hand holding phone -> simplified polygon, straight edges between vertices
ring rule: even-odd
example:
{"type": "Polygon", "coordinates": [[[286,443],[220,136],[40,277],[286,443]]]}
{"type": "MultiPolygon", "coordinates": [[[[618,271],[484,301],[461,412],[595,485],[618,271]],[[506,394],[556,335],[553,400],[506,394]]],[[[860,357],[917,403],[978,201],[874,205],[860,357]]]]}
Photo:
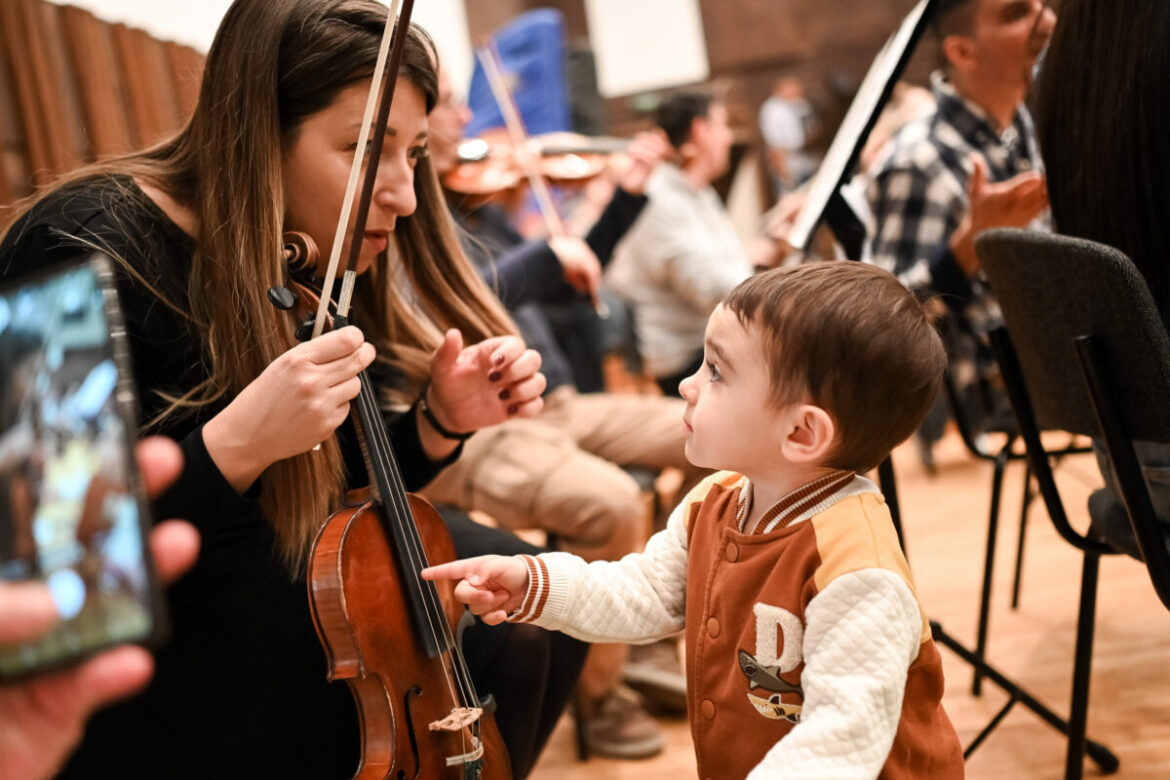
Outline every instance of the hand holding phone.
{"type": "Polygon", "coordinates": [[[79,263],[65,264],[14,280],[0,289],[0,583],[48,588],[58,617],[36,640],[0,643],[0,679],[19,677],[66,665],[112,646],[133,642],[155,645],[165,634],[165,615],[146,541],[152,523],[132,449],[138,418],[129,367],[129,352],[109,259],[96,253],[79,263]]]}
{"type": "MultiPolygon", "coordinates": [[[[104,652],[80,666],[16,683],[0,684],[0,779],[36,780],[54,775],[83,732],[85,719],[99,707],[134,693],[148,681],[152,667],[150,655],[140,647],[124,647],[104,652]]],[[[0,583],[0,643],[35,638],[37,631],[48,630],[59,618],[47,589],[37,590],[40,586],[25,584],[17,586],[0,583]]],[[[164,584],[174,580],[195,562],[199,541],[194,528],[183,521],[169,521],[159,524],[151,534],[150,541],[158,576],[164,584]]],[[[181,470],[181,455],[176,445],[168,439],[146,439],[137,446],[137,458],[147,495],[156,496],[181,470]]]]}
{"type": "Polygon", "coordinates": [[[82,262],[60,266],[6,283],[0,291],[0,610],[0,739],[0,780],[44,777],[54,773],[83,733],[84,721],[95,708],[139,689],[150,676],[152,660],[146,649],[119,645],[158,642],[165,633],[163,601],[150,548],[158,554],[158,577],[174,577],[193,562],[198,544],[196,531],[188,524],[163,523],[151,532],[147,490],[156,495],[180,470],[181,454],[173,442],[155,441],[140,451],[141,474],[132,450],[138,417],[128,370],[128,348],[109,259],[95,254],[82,262]]]}

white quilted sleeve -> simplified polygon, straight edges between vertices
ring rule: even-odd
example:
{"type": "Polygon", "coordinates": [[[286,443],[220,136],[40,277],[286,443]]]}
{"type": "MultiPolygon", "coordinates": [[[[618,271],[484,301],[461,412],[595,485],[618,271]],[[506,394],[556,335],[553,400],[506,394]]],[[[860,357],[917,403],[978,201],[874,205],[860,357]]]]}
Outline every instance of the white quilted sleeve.
{"type": "Polygon", "coordinates": [[[867,569],[840,576],[811,601],[806,611],[806,627],[803,648],[805,665],[801,681],[804,693],[801,722],[768,752],[748,776],[749,780],[780,778],[787,780],[823,779],[844,780],[872,780],[878,776],[892,747],[900,716],[908,668],[917,656],[923,623],[915,597],[900,577],[883,569],[867,569]]]}
{"type": "Polygon", "coordinates": [[[587,563],[576,556],[565,553],[549,553],[538,556],[548,568],[549,594],[541,615],[531,622],[592,642],[649,642],[680,631],[684,627],[687,560],[687,532],[682,509],[685,503],[674,510],[664,530],[651,537],[642,553],[628,555],[618,561],[587,563]]]}

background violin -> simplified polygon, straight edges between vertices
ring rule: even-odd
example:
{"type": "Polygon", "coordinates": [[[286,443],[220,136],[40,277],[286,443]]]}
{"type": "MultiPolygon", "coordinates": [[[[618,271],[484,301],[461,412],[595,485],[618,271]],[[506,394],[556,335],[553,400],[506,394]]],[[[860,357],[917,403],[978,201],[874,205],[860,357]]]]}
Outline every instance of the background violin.
{"type": "MultiPolygon", "coordinates": [[[[458,147],[458,165],[443,177],[443,187],[454,193],[473,196],[489,196],[515,189],[525,181],[527,175],[507,130],[495,127],[476,138],[464,140],[458,147]]],[[[569,132],[559,132],[530,137],[526,144],[526,151],[533,158],[540,176],[551,183],[558,185],[581,185],[606,172],[617,157],[624,153],[629,144],[627,139],[607,137],[591,137],[569,132]]]]}

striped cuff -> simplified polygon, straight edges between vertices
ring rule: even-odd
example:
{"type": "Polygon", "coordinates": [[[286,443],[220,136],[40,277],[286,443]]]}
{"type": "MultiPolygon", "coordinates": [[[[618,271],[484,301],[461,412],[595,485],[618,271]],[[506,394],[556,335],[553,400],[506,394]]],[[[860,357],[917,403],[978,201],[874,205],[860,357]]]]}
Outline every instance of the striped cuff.
{"type": "Polygon", "coordinates": [[[544,561],[537,557],[528,555],[520,555],[519,558],[525,563],[529,575],[527,592],[523,601],[519,608],[507,616],[508,622],[534,622],[540,618],[548,601],[550,590],[550,581],[548,569],[544,561]]]}

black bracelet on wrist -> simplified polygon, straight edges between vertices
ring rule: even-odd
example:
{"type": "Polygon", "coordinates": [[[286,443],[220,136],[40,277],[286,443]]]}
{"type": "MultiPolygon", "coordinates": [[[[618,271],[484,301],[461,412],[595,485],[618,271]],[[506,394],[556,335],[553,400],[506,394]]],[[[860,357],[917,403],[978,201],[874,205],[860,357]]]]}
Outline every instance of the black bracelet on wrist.
{"type": "Polygon", "coordinates": [[[463,442],[470,438],[474,433],[474,431],[463,433],[453,432],[444,427],[438,420],[428,403],[426,399],[430,384],[428,382],[423,386],[418,403],[419,408],[425,418],[432,428],[442,437],[449,440],[463,442]]]}

